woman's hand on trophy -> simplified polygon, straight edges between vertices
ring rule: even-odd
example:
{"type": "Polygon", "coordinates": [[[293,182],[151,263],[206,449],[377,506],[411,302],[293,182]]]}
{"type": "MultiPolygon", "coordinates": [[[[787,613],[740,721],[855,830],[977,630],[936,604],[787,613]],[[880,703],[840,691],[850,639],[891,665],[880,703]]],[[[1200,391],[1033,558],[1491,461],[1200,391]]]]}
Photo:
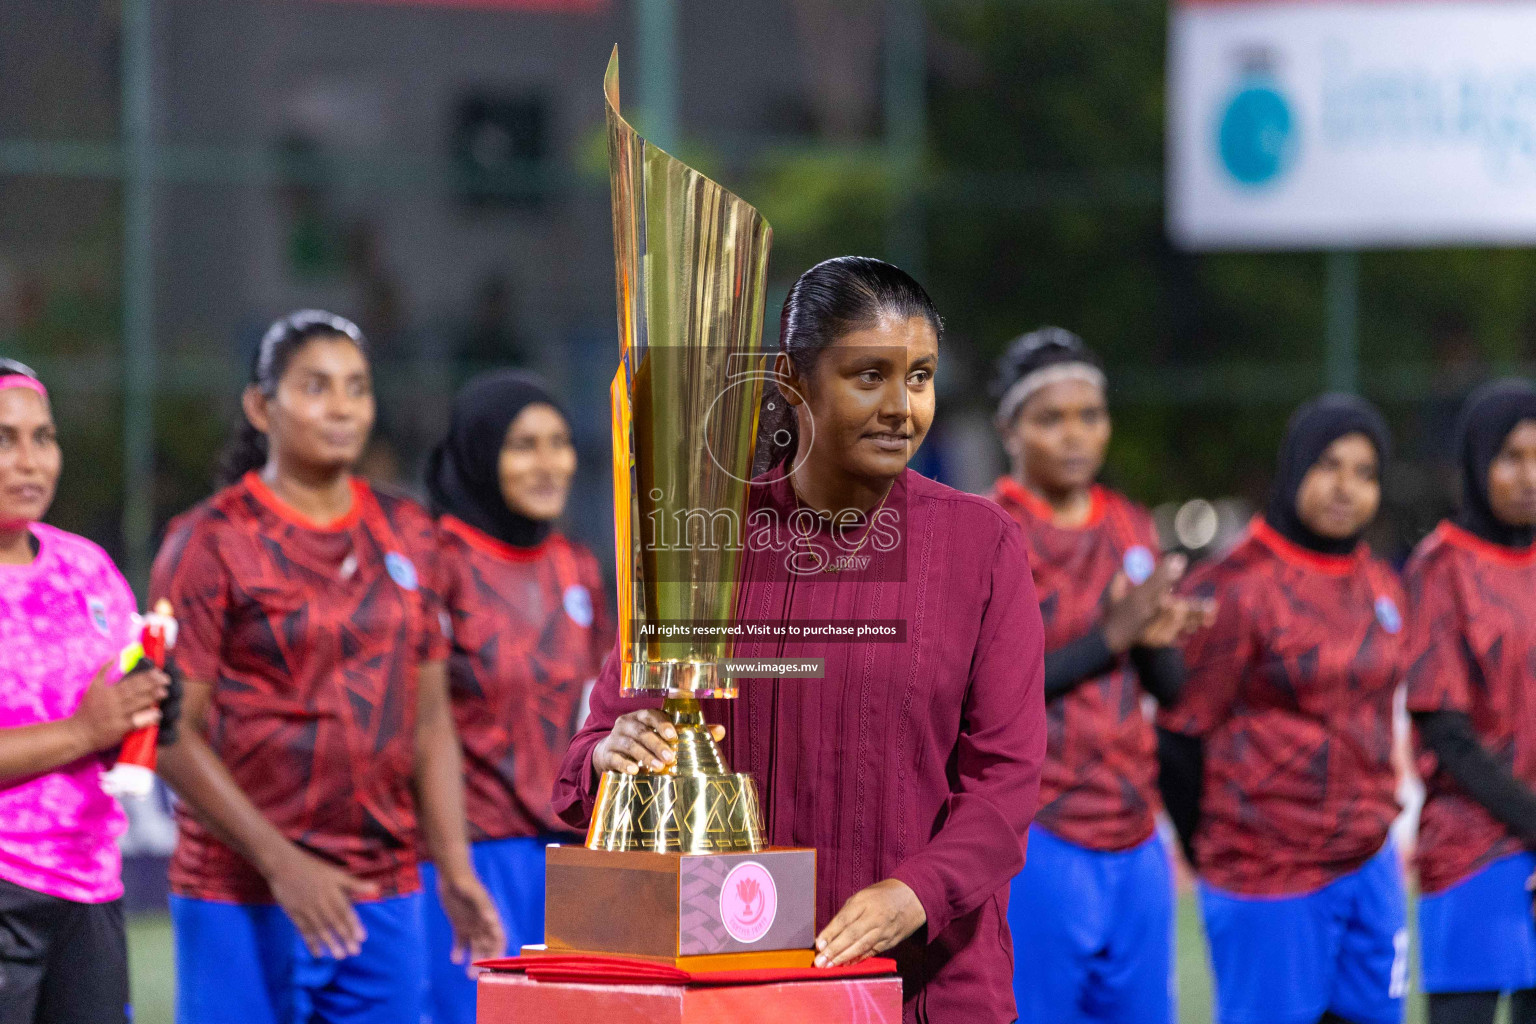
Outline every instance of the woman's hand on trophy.
{"type": "Polygon", "coordinates": [[[816,967],[829,967],[856,963],[890,949],[912,934],[926,922],[926,912],[913,890],[898,879],[885,879],[855,893],[815,940],[816,967]]]}
{"type": "MultiPolygon", "coordinates": [[[[677,730],[667,715],[657,708],[627,713],[617,719],[609,734],[594,747],[592,761],[595,772],[613,771],[626,774],[637,774],[642,768],[659,773],[677,758],[673,745],[677,739],[677,730]]],[[[709,730],[717,743],[724,739],[725,731],[722,726],[712,725],[709,730]]]]}

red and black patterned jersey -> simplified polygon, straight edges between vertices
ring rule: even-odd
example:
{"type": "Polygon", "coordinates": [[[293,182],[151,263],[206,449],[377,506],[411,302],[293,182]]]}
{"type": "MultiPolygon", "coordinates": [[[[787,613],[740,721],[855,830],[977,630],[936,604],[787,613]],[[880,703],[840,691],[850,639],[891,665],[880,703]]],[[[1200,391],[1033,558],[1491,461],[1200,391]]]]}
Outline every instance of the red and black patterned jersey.
{"type": "MultiPolygon", "coordinates": [[[[1406,673],[1407,705],[1410,712],[1454,711],[1469,715],[1477,740],[1521,781],[1536,787],[1536,547],[1517,551],[1487,542],[1446,521],[1419,544],[1404,573],[1411,604],[1411,635],[1406,673]]],[[[1434,893],[1454,884],[1493,860],[1520,850],[1522,845],[1438,766],[1434,753],[1420,747],[1418,761],[1427,786],[1416,855],[1422,890],[1434,893]]]]}
{"type": "MultiPolygon", "coordinates": [[[[1142,707],[1143,692],[1128,658],[1122,655],[1111,670],[1047,704],[1048,748],[1042,776],[1038,824],[1072,843],[1098,850],[1123,850],[1144,841],[1153,833],[1159,801],[1156,792],[1156,747],[1153,729],[1142,707]]],[[[1155,530],[1148,512],[1116,492],[1095,486],[1089,516],[1080,528],[1053,526],[1051,508],[1010,477],[997,482],[992,496],[1020,524],[1029,552],[1029,561],[1044,623],[1046,651],[1055,650],[1086,635],[1101,619],[1105,589],[1128,561],[1149,571],[1157,550],[1155,530]]]]}
{"type": "Polygon", "coordinates": [[[1315,890],[1358,867],[1380,849],[1398,812],[1392,752],[1393,697],[1402,673],[1404,643],[1401,589],[1392,571],[1361,546],[1353,555],[1325,556],[1291,543],[1259,519],[1228,556],[1195,569],[1186,582],[1186,592],[1218,601],[1216,623],[1193,636],[1184,651],[1189,673],[1180,704],[1161,715],[1164,728],[1204,738],[1205,776],[1195,850],[1200,875],[1217,888],[1250,895],[1289,895],[1315,890]]]}
{"type": "MultiPolygon", "coordinates": [[[[171,600],[181,627],[174,657],[186,677],[212,684],[207,740],[247,796],[289,840],[379,887],[384,897],[417,889],[417,824],[413,786],[418,666],[447,657],[440,593],[436,525],[420,506],[355,480],[352,510],[340,521],[318,526],[283,503],[252,473],[173,522],[155,564],[151,594],[171,600]]],[[[179,839],[170,872],[173,891],[190,897],[243,903],[268,902],[272,896],[259,873],[182,806],[178,811],[179,839]]]]}
{"type": "Polygon", "coordinates": [[[440,519],[441,564],[444,576],[444,603],[451,619],[453,640],[449,668],[454,716],[464,753],[466,811],[472,841],[570,832],[550,808],[553,786],[582,709],[585,687],[594,679],[613,642],[613,627],[604,602],[598,563],[588,550],[555,533],[532,549],[510,546],[452,517],[440,519]]]}

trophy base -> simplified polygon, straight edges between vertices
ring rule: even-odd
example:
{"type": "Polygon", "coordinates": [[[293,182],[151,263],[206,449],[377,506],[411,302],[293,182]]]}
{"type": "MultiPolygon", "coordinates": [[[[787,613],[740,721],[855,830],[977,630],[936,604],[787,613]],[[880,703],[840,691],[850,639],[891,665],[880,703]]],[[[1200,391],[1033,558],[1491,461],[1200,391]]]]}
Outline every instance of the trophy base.
{"type": "Polygon", "coordinates": [[[593,850],[691,854],[755,852],[764,848],[756,785],[750,775],[739,773],[713,775],[623,774],[609,771],[602,776],[585,846],[593,850]]]}
{"type": "Polygon", "coordinates": [[[578,845],[546,847],[546,903],[545,944],[551,954],[584,953],[681,963],[684,958],[722,954],[792,953],[795,967],[810,957],[815,935],[815,849],[777,848],[745,853],[696,855],[592,850],[578,845]]]}
{"type": "Polygon", "coordinates": [[[543,944],[522,946],[519,954],[526,957],[559,956],[622,957],[626,959],[669,966],[688,971],[791,970],[806,969],[813,966],[815,951],[810,949],[764,951],[676,956],[643,955],[630,953],[618,954],[588,950],[554,949],[543,944]]]}

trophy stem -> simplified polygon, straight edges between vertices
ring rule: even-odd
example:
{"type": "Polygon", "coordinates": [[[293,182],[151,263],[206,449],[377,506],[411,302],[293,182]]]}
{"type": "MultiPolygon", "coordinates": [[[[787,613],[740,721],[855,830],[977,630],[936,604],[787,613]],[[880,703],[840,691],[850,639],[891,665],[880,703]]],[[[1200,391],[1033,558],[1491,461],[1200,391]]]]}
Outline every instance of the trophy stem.
{"type": "Polygon", "coordinates": [[[678,756],[667,770],[666,774],[677,776],[722,776],[732,774],[703,716],[702,707],[698,699],[690,697],[667,697],[663,709],[677,729],[677,739],[673,745],[678,756]]]}

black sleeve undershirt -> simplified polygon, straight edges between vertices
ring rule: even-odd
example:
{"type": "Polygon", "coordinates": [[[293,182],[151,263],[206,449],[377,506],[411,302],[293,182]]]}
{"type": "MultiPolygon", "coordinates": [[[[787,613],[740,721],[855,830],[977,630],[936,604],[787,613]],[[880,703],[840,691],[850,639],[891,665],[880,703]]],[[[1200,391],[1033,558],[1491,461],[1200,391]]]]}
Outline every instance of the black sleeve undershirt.
{"type": "Polygon", "coordinates": [[[1109,650],[1101,629],[1097,626],[1084,635],[1044,655],[1044,679],[1045,700],[1049,702],[1064,696],[1083,682],[1101,675],[1110,670],[1115,662],[1115,655],[1109,650]]]}
{"type": "MultiPolygon", "coordinates": [[[[1044,687],[1047,702],[1061,698],[1086,681],[1099,677],[1114,667],[1116,657],[1108,647],[1101,628],[1096,626],[1081,637],[1045,654],[1044,661],[1045,678],[1044,687]]],[[[1181,652],[1175,648],[1152,648],[1136,646],[1127,652],[1143,688],[1163,706],[1170,706],[1176,701],[1184,682],[1185,670],[1181,652]]]]}
{"type": "Polygon", "coordinates": [[[1200,802],[1203,790],[1204,754],[1203,741],[1199,738],[1158,728],[1159,788],[1170,819],[1175,828],[1182,848],[1190,864],[1194,865],[1193,839],[1199,825],[1201,814],[1200,802]]]}
{"type": "Polygon", "coordinates": [[[1417,712],[1412,717],[1425,743],[1434,753],[1439,763],[1468,795],[1511,831],[1526,846],[1536,848],[1536,792],[1519,780],[1479,742],[1468,716],[1458,711],[1417,712]]]}
{"type": "Polygon", "coordinates": [[[1181,649],[1174,647],[1147,647],[1135,646],[1129,651],[1130,659],[1137,672],[1142,688],[1156,699],[1159,705],[1165,708],[1175,705],[1182,692],[1186,676],[1186,671],[1181,649]]]}

